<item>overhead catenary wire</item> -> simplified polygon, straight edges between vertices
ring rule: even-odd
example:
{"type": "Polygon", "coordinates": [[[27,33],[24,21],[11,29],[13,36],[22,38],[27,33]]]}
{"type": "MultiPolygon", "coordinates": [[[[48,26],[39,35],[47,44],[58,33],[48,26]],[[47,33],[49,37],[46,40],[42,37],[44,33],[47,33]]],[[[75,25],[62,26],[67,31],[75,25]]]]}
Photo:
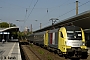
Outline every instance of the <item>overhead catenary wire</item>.
{"type": "Polygon", "coordinates": [[[27,18],[26,17],[26,21],[30,16],[36,5],[38,1],[39,0],[37,0],[35,4],[34,5],[34,6],[31,11],[27,18]]]}
{"type": "Polygon", "coordinates": [[[26,12],[24,20],[23,26],[25,26],[25,21],[27,16],[28,10],[30,8],[33,1],[34,0],[32,0],[29,6],[29,8],[26,8],[26,11],[24,12],[26,12]]]}
{"type": "MultiPolygon", "coordinates": [[[[26,19],[25,18],[26,22],[35,8],[36,10],[35,5],[38,3],[36,2],[30,13],[26,19]]],[[[75,8],[59,16],[58,17],[58,18],[63,16],[75,10],[75,8]]],[[[45,13],[47,14],[48,12],[48,14],[52,11],[48,10],[51,8],[43,8],[47,10],[45,11],[49,11],[45,13]]],[[[80,5],[80,7],[86,4],[90,2],[90,1],[88,2],[88,1],[85,3],[80,5]]],[[[59,5],[58,7],[60,7],[59,5]]],[[[55,6],[54,8],[56,8],[55,6]]],[[[63,5],[62,4],[62,6],[63,6],[63,5]]],[[[79,6],[78,5],[78,7],[79,7],[79,6]]],[[[30,7],[30,9],[31,9],[31,8],[30,7]]],[[[42,8],[41,7],[41,9],[42,9],[42,8]]],[[[28,9],[27,10],[28,12],[28,9]]],[[[45,16],[44,15],[44,17],[45,17],[45,16]]],[[[39,20],[40,20],[40,19],[39,18],[39,20]]]]}
{"type": "Polygon", "coordinates": [[[29,8],[26,8],[26,12],[24,20],[26,20],[27,15],[28,11],[29,10],[33,1],[34,0],[31,0],[29,7],[29,8]]]}
{"type": "MultiPolygon", "coordinates": [[[[49,9],[55,8],[53,9],[58,8],[59,8],[59,7],[67,5],[72,4],[71,2],[66,4],[62,4],[59,6],[47,8],[34,8],[36,4],[37,4],[38,0],[37,1],[31,11],[27,18],[24,20],[29,20],[28,19],[31,14],[33,10],[34,9],[47,9],[48,19],[49,17],[49,9]]],[[[49,20],[48,24],[50,22],[49,20]]],[[[73,1],[73,3],[74,3],[74,2],[73,1]]],[[[30,8],[30,7],[29,6],[29,8],[30,8]]],[[[25,22],[26,22],[27,21],[25,21],[25,22]]],[[[24,24],[25,24],[25,23],[24,22],[24,24]]],[[[45,25],[45,24],[44,23],[44,25],[45,25]]]]}
{"type": "Polygon", "coordinates": [[[41,20],[48,14],[55,10],[57,9],[55,8],[60,8],[60,7],[69,5],[74,3],[76,2],[72,2],[65,4],[64,3],[66,2],[62,3],[61,5],[54,7],[46,8],[42,8],[45,9],[46,9],[46,13],[43,18],[39,19],[40,20],[41,20]],[[53,10],[50,11],[50,9],[52,9],[53,8],[53,10]]]}
{"type": "MultiPolygon", "coordinates": [[[[49,21],[48,23],[44,23],[43,26],[43,27],[47,27],[45,26],[44,25],[48,24],[47,25],[52,22],[49,21]]],[[[38,27],[35,28],[38,29],[39,25],[38,27]]],[[[34,28],[33,27],[33,29],[34,29],[34,28]]]]}
{"type": "MultiPolygon", "coordinates": [[[[46,17],[45,16],[48,14],[48,18],[49,18],[49,13],[52,12],[53,10],[56,10],[56,8],[59,8],[63,6],[66,6],[75,3],[75,2],[69,2],[70,3],[64,4],[66,2],[62,3],[60,6],[56,6],[56,7],[50,7],[50,8],[46,8],[46,15],[42,18],[42,19],[38,19],[41,20],[46,17]],[[54,9],[50,11],[49,9],[54,9]],[[54,8],[55,8],[55,9],[54,8]]],[[[45,26],[46,24],[52,23],[49,21],[50,22],[44,23],[42,26],[45,26]]],[[[37,27],[38,28],[38,27],[37,27]]]]}
{"type": "MultiPolygon", "coordinates": [[[[57,17],[58,18],[63,16],[77,9],[75,8],[71,10],[57,17]]],[[[79,7],[83,7],[81,6],[85,5],[90,2],[90,0],[86,2],[78,6],[79,7]]],[[[47,24],[46,22],[44,25],[47,24]]],[[[48,23],[49,23],[49,22],[48,21],[48,23]]]]}
{"type": "MultiPolygon", "coordinates": [[[[58,18],[63,16],[75,10],[76,8],[73,9],[57,17],[58,18]]],[[[77,7],[80,7],[90,2],[90,0],[84,3],[77,7]]]]}
{"type": "Polygon", "coordinates": [[[30,8],[33,1],[34,0],[32,0],[28,9],[30,8]]]}
{"type": "MultiPolygon", "coordinates": [[[[45,17],[47,14],[49,19],[49,13],[50,13],[54,10],[56,10],[56,8],[60,8],[60,7],[69,5],[74,3],[76,2],[70,2],[66,4],[63,4],[66,2],[63,3],[59,6],[47,8],[42,8],[45,9],[46,9],[46,13],[43,18],[42,18],[38,20],[43,20],[41,19],[45,18],[45,17]],[[54,9],[52,10],[50,12],[50,9],[54,9]]],[[[46,23],[44,24],[42,25],[44,26],[46,24],[48,24],[46,23]]],[[[50,22],[51,21],[47,22],[50,23],[50,22]]]]}
{"type": "Polygon", "coordinates": [[[31,6],[33,0],[32,0],[30,5],[29,8],[26,8],[26,15],[25,14],[24,24],[23,24],[25,27],[25,24],[31,14],[35,7],[38,1],[38,0],[36,2],[34,5],[34,6],[31,11],[29,15],[27,16],[27,13],[28,10],[31,6]],[[28,17],[26,19],[26,16],[28,17]]]}

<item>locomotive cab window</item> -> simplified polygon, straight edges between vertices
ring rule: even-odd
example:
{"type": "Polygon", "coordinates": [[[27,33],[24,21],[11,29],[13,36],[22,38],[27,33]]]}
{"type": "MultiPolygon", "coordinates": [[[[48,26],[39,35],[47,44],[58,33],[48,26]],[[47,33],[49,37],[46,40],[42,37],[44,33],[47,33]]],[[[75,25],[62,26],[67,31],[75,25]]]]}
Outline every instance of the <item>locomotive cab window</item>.
{"type": "Polygon", "coordinates": [[[63,34],[64,33],[60,32],[62,38],[63,38],[63,34]]]}
{"type": "Polygon", "coordinates": [[[81,31],[67,31],[67,36],[69,40],[82,40],[82,35],[81,31]]]}

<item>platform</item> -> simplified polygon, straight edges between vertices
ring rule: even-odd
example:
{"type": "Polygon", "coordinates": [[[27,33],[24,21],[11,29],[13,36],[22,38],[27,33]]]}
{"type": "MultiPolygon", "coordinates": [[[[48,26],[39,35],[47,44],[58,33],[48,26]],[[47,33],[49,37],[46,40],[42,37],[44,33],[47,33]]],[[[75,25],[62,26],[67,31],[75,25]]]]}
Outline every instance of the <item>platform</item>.
{"type": "Polygon", "coordinates": [[[22,60],[19,46],[19,42],[5,42],[4,45],[1,41],[0,43],[0,60],[22,60]]]}
{"type": "Polygon", "coordinates": [[[88,47],[88,52],[90,55],[90,47],[88,47]]]}

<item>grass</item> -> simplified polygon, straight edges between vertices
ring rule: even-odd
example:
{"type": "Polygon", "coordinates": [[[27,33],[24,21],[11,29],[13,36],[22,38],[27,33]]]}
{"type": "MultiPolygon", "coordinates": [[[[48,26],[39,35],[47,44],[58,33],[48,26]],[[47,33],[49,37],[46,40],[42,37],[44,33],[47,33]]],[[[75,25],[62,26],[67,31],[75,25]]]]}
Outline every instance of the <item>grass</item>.
{"type": "Polygon", "coordinates": [[[33,47],[33,44],[30,43],[30,46],[33,47]]]}
{"type": "Polygon", "coordinates": [[[39,48],[38,52],[43,55],[44,53],[44,51],[40,49],[39,48]]]}
{"type": "Polygon", "coordinates": [[[49,54],[47,58],[49,59],[47,60],[53,60],[53,59],[49,54]]]}

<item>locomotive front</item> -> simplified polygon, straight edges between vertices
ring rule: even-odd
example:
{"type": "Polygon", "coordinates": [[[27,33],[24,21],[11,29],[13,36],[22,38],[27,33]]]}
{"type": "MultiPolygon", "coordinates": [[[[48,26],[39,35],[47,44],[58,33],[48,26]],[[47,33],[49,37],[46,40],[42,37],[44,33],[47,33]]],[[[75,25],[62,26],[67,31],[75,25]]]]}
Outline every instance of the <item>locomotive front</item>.
{"type": "Polygon", "coordinates": [[[85,39],[83,30],[79,27],[73,26],[68,26],[64,28],[66,28],[67,36],[67,38],[65,42],[67,47],[66,49],[67,53],[66,51],[66,56],[70,57],[74,57],[85,58],[86,59],[88,55],[87,51],[88,52],[86,45],[85,47],[85,39]],[[68,47],[69,47],[69,48],[68,49],[68,47]]]}

